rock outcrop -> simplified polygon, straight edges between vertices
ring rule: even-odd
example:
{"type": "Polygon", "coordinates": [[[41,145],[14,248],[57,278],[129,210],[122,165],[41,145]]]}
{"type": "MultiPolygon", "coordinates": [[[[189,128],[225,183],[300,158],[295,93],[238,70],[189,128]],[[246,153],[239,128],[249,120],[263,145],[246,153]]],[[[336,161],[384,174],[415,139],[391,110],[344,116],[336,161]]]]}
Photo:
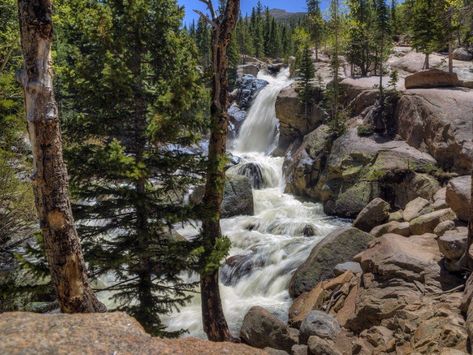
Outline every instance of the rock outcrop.
{"type": "Polygon", "coordinates": [[[464,89],[414,89],[401,96],[397,106],[395,117],[398,135],[411,146],[433,156],[437,162],[438,166],[447,171],[451,171],[465,175],[471,173],[473,154],[473,144],[471,140],[472,125],[471,114],[473,110],[473,91],[464,89]]]}
{"type": "Polygon", "coordinates": [[[280,91],[276,103],[276,115],[280,123],[279,132],[279,139],[277,155],[284,155],[289,146],[296,141],[301,141],[304,136],[312,131],[324,121],[325,114],[317,103],[321,101],[321,96],[314,99],[315,103],[309,107],[306,114],[305,109],[299,98],[294,85],[292,85],[280,91]]]}
{"type": "Polygon", "coordinates": [[[343,135],[334,141],[329,152],[326,150],[325,136],[317,130],[310,134],[301,147],[291,156],[286,158],[285,167],[285,173],[287,177],[287,191],[313,198],[322,202],[326,213],[344,217],[355,218],[368,203],[377,197],[383,198],[393,206],[402,208],[411,200],[419,196],[430,200],[440,187],[436,179],[428,174],[436,167],[436,162],[433,157],[414,148],[402,141],[390,141],[376,136],[364,137],[359,136],[356,129],[350,129],[343,135]],[[309,137],[314,137],[314,144],[309,144],[309,137]]]}
{"type": "Polygon", "coordinates": [[[215,343],[195,338],[175,339],[164,339],[153,337],[146,333],[138,322],[133,318],[122,312],[94,314],[47,314],[43,315],[32,313],[17,312],[13,313],[3,313],[0,318],[0,353],[12,355],[18,354],[62,354],[66,355],[81,354],[205,354],[212,355],[229,354],[240,355],[267,354],[263,351],[243,344],[225,343],[215,343]]]}

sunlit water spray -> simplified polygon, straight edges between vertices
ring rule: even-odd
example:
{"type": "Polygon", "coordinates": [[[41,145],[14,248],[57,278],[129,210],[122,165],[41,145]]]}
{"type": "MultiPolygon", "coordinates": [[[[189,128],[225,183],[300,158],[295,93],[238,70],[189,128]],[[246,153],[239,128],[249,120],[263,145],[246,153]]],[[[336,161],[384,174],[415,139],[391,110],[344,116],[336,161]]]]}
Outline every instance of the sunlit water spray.
{"type": "MultiPolygon", "coordinates": [[[[261,188],[253,190],[255,209],[255,216],[240,216],[222,220],[221,224],[224,235],[228,236],[233,244],[230,253],[235,262],[221,268],[221,297],[226,318],[232,333],[237,337],[246,312],[253,306],[262,306],[283,320],[287,320],[287,312],[291,302],[288,292],[288,285],[292,274],[298,266],[306,260],[312,248],[330,232],[344,222],[324,216],[321,205],[297,200],[291,195],[283,193],[285,183],[282,171],[283,158],[267,155],[274,147],[277,137],[278,122],[275,111],[275,102],[280,91],[291,83],[288,70],[284,70],[276,78],[260,72],[258,77],[266,80],[270,83],[257,96],[234,144],[233,154],[242,157],[242,164],[253,163],[259,167],[264,181],[261,188]]],[[[163,319],[171,331],[187,328],[189,335],[206,338],[202,326],[200,295],[197,294],[189,305],[163,319]]],[[[196,235],[197,230],[189,226],[178,232],[186,236],[196,235]]],[[[230,171],[237,174],[240,168],[236,166],[230,171]]],[[[198,280],[196,275],[190,279],[198,280]]]]}

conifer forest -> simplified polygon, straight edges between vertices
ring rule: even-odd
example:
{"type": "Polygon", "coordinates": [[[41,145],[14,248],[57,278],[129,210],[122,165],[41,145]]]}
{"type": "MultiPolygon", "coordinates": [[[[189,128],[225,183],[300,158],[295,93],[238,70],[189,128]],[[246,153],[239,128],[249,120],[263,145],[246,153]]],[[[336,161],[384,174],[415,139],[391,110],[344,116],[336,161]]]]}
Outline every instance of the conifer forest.
{"type": "Polygon", "coordinates": [[[179,0],[0,0],[0,354],[277,354],[306,355],[383,354],[472,354],[473,344],[473,0],[179,0]]]}

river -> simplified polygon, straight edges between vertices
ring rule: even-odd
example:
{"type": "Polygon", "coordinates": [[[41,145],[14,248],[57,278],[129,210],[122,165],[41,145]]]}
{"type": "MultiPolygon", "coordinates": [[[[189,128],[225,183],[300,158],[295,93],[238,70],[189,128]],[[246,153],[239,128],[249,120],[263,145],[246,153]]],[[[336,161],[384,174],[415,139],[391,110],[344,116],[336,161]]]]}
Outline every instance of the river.
{"type": "MultiPolygon", "coordinates": [[[[275,105],[278,94],[285,87],[291,84],[287,68],[274,77],[260,71],[257,77],[270,83],[259,93],[251,107],[237,139],[233,142],[229,142],[229,149],[232,154],[241,158],[243,163],[253,163],[259,165],[264,181],[263,188],[253,190],[255,212],[254,216],[240,216],[221,220],[222,232],[231,239],[232,245],[229,255],[244,261],[233,266],[222,267],[220,288],[224,312],[232,334],[238,336],[242,321],[247,311],[253,306],[260,305],[286,321],[291,301],[288,291],[288,285],[292,274],[299,265],[305,261],[313,247],[343,222],[325,215],[320,204],[302,201],[289,194],[284,193],[283,158],[269,156],[278,138],[278,121],[276,117],[275,105]]],[[[185,329],[189,331],[188,335],[205,338],[202,326],[200,296],[196,295],[191,303],[174,313],[163,319],[170,331],[185,329]]],[[[186,237],[197,234],[194,228],[188,227],[177,231],[186,237]]]]}

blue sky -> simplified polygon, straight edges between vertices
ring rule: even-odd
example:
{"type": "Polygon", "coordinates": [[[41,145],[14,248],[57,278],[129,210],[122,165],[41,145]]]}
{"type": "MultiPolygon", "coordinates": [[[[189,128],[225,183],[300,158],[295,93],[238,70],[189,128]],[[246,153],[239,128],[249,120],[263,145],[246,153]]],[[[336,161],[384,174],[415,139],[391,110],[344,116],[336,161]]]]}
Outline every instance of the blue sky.
{"type": "MultiPolygon", "coordinates": [[[[306,11],[306,0],[262,0],[263,5],[271,8],[275,8],[284,9],[291,12],[295,12],[306,11]]],[[[193,9],[205,10],[205,6],[198,0],[178,0],[179,4],[185,6],[186,13],[185,22],[187,24],[192,22],[192,19],[196,19],[197,15],[193,11],[193,9]]],[[[241,10],[243,14],[251,12],[251,8],[257,4],[257,0],[241,0],[241,10]]],[[[322,0],[323,6],[324,8],[324,4],[328,2],[328,0],[322,0]]],[[[219,1],[214,0],[214,4],[219,1]]]]}

